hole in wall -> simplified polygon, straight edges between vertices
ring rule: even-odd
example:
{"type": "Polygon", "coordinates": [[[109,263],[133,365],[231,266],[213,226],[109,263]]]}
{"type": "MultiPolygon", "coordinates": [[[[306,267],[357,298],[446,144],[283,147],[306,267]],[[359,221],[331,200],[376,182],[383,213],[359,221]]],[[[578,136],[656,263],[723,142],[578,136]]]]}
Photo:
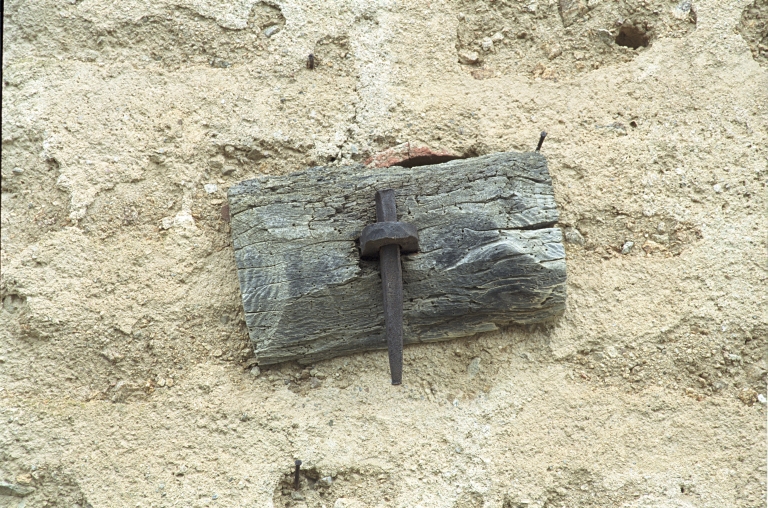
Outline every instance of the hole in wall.
{"type": "Polygon", "coordinates": [[[461,156],[439,155],[429,155],[425,156],[419,156],[406,159],[396,164],[399,166],[410,168],[421,166],[437,164],[459,159],[463,159],[466,158],[461,156]]]}
{"type": "Polygon", "coordinates": [[[632,25],[625,25],[620,28],[615,40],[615,43],[620,46],[628,47],[633,49],[637,49],[640,47],[647,47],[650,42],[650,37],[643,28],[632,25]]]}

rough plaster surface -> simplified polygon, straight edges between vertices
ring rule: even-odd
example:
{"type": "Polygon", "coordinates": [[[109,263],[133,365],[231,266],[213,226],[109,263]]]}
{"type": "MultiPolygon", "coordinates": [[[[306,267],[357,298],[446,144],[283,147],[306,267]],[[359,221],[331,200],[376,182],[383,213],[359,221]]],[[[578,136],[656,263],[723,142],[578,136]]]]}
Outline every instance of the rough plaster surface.
{"type": "Polygon", "coordinates": [[[4,12],[2,150],[2,313],[0,317],[0,481],[1,506],[324,506],[553,507],[572,506],[681,507],[766,506],[766,341],[768,333],[766,254],[768,121],[765,0],[709,0],[697,2],[571,0],[274,2],[118,1],[6,1],[4,12]],[[466,156],[534,147],[541,129],[550,132],[544,145],[567,243],[568,301],[565,317],[547,327],[510,328],[473,339],[406,347],[404,386],[390,387],[385,351],[320,362],[308,370],[292,364],[252,368],[224,205],[227,187],[262,174],[284,174],[310,166],[359,162],[407,141],[466,156]],[[300,492],[291,492],[288,474],[295,458],[305,461],[300,492]],[[614,43],[621,31],[650,43],[635,50],[614,43]],[[310,51],[318,57],[315,71],[304,65],[310,51]]]}

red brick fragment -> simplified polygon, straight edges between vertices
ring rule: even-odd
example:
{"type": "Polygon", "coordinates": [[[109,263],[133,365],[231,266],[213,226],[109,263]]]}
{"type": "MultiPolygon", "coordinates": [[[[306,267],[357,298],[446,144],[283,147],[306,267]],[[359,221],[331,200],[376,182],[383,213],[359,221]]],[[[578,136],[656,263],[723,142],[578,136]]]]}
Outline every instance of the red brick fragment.
{"type": "Polygon", "coordinates": [[[463,157],[445,149],[433,149],[424,144],[407,142],[382,151],[365,161],[366,166],[370,168],[384,168],[397,165],[401,166],[410,167],[421,165],[419,161],[425,161],[422,163],[438,163],[463,157]]]}

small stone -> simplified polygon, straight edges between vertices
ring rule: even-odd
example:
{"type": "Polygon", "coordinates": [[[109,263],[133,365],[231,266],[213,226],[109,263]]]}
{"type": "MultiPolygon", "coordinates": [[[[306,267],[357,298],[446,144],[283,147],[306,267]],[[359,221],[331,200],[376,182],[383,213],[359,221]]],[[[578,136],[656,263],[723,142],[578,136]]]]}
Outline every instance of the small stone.
{"type": "Polygon", "coordinates": [[[301,501],[305,499],[304,495],[299,492],[295,491],[292,491],[291,494],[291,498],[294,500],[301,501]]]}
{"type": "Polygon", "coordinates": [[[80,55],[83,60],[87,62],[93,62],[97,60],[99,56],[99,52],[92,50],[86,49],[81,52],[80,55]]]}
{"type": "Polygon", "coordinates": [[[266,157],[268,155],[255,147],[248,152],[247,157],[250,160],[254,161],[258,161],[266,157]]]}
{"type": "Polygon", "coordinates": [[[577,229],[573,228],[566,228],[565,233],[565,239],[567,243],[576,244],[582,246],[585,244],[585,240],[583,236],[577,229]]]}
{"type": "Polygon", "coordinates": [[[330,476],[320,478],[316,483],[315,486],[321,488],[330,488],[333,482],[333,478],[330,476]]]}
{"type": "Polygon", "coordinates": [[[607,45],[612,45],[615,41],[615,35],[610,32],[610,30],[604,29],[598,29],[597,32],[598,37],[601,41],[607,45]]]}
{"type": "Polygon", "coordinates": [[[748,388],[743,390],[738,394],[738,398],[744,403],[751,406],[758,400],[758,395],[756,391],[750,388],[748,388]]]}
{"type": "Polygon", "coordinates": [[[616,133],[622,135],[626,135],[626,128],[624,124],[620,122],[617,121],[605,126],[608,130],[616,133]]]}
{"type": "Polygon", "coordinates": [[[240,417],[240,421],[245,422],[249,421],[250,419],[249,415],[246,413],[242,413],[240,417]]]}
{"type": "Polygon", "coordinates": [[[236,167],[229,165],[221,167],[221,174],[225,176],[231,175],[232,174],[236,171],[236,167]]]}
{"type": "Polygon", "coordinates": [[[309,371],[310,375],[314,377],[316,376],[318,372],[316,368],[315,370],[314,368],[309,371]]]}
{"type": "Polygon", "coordinates": [[[468,376],[469,374],[470,379],[475,377],[479,374],[480,370],[480,364],[481,358],[477,357],[472,359],[470,363],[467,368],[468,376]]]}
{"type": "Polygon", "coordinates": [[[31,486],[33,483],[33,479],[31,475],[27,473],[23,473],[16,476],[16,482],[22,485],[27,486],[31,486]]]}
{"type": "Polygon", "coordinates": [[[491,40],[495,43],[502,42],[500,41],[504,40],[504,35],[500,32],[496,32],[491,38],[491,40]]]}
{"type": "Polygon", "coordinates": [[[757,397],[758,402],[761,404],[765,405],[767,401],[766,397],[762,394],[758,394],[757,397]]]}
{"type": "Polygon", "coordinates": [[[315,377],[318,379],[322,380],[326,378],[326,374],[322,372],[317,372],[314,377],[315,377]]]}
{"type": "Polygon", "coordinates": [[[14,167],[12,171],[13,173],[19,175],[17,174],[21,174],[25,171],[20,167],[14,167]]]}
{"type": "Polygon", "coordinates": [[[164,387],[166,386],[166,382],[165,378],[161,378],[163,377],[157,379],[156,386],[160,387],[164,387]]]}
{"type": "Polygon", "coordinates": [[[459,55],[459,62],[463,64],[471,65],[475,65],[480,63],[481,59],[479,55],[476,51],[468,51],[464,50],[459,52],[458,57],[459,55]]]}
{"type": "Polygon", "coordinates": [[[101,351],[101,355],[106,359],[112,363],[114,363],[124,358],[124,357],[120,352],[115,349],[108,347],[101,351]]]}
{"type": "Polygon", "coordinates": [[[493,51],[494,47],[494,43],[493,42],[490,38],[487,37],[482,40],[481,45],[482,49],[487,52],[489,52],[493,51]]]}
{"type": "Polygon", "coordinates": [[[272,25],[263,30],[264,35],[269,38],[270,37],[271,37],[280,31],[281,27],[278,25],[272,25]]]}
{"type": "Polygon", "coordinates": [[[717,183],[719,184],[715,184],[713,187],[714,192],[719,194],[720,193],[722,192],[722,188],[721,184],[717,183]]]}
{"type": "Polygon", "coordinates": [[[204,187],[205,191],[209,194],[212,194],[218,191],[218,186],[215,184],[210,183],[212,184],[205,184],[204,187]]]}
{"type": "Polygon", "coordinates": [[[223,355],[223,351],[221,349],[218,349],[214,350],[213,353],[212,353],[214,357],[220,357],[223,355]]]}
{"type": "Polygon", "coordinates": [[[257,366],[253,366],[250,371],[250,375],[254,377],[258,377],[259,376],[261,372],[259,367],[257,366]]]}
{"type": "Polygon", "coordinates": [[[691,0],[682,0],[676,7],[672,9],[672,15],[677,19],[682,20],[688,18],[691,12],[692,8],[692,4],[691,0]]]}
{"type": "Polygon", "coordinates": [[[174,476],[184,476],[187,470],[187,468],[185,465],[181,465],[176,471],[174,474],[176,475],[174,476]]]}
{"type": "Polygon", "coordinates": [[[0,481],[0,495],[7,496],[24,497],[34,492],[36,488],[11,483],[3,481],[0,481]]]}
{"type": "Polygon", "coordinates": [[[310,388],[313,389],[319,388],[322,384],[321,382],[318,378],[314,377],[312,377],[310,381],[310,388]]]}
{"type": "Polygon", "coordinates": [[[666,250],[664,246],[658,243],[651,240],[647,240],[644,244],[642,248],[648,255],[666,250]]]}
{"type": "Polygon", "coordinates": [[[556,58],[562,54],[562,50],[560,46],[556,45],[550,48],[548,52],[547,57],[550,61],[556,58]]]}
{"type": "Polygon", "coordinates": [[[219,498],[217,497],[219,497],[217,493],[213,493],[212,496],[212,500],[215,500],[219,498]]]}
{"type": "Polygon", "coordinates": [[[588,12],[588,8],[586,4],[583,0],[559,0],[559,12],[564,26],[567,27],[574,23],[576,19],[582,16],[588,12]]]}
{"type": "Polygon", "coordinates": [[[217,58],[213,58],[210,63],[211,67],[222,68],[227,68],[231,66],[231,63],[227,61],[217,58]]]}
{"type": "Polygon", "coordinates": [[[223,166],[225,158],[221,155],[217,155],[217,156],[209,160],[209,166],[215,169],[221,169],[223,166]]]}
{"type": "Polygon", "coordinates": [[[634,242],[632,241],[626,241],[623,245],[621,250],[621,254],[625,255],[629,254],[634,246],[634,242]]]}

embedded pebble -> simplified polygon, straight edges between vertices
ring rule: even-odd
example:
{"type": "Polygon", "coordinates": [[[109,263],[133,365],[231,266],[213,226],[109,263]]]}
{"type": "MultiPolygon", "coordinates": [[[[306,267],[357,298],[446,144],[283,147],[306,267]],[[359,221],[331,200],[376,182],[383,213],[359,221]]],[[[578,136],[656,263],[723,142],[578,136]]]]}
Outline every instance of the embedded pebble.
{"type": "Polygon", "coordinates": [[[713,186],[713,189],[715,193],[720,193],[722,192],[722,188],[721,184],[718,183],[713,186]]]}
{"type": "Polygon", "coordinates": [[[256,377],[258,377],[259,376],[261,372],[259,367],[257,366],[255,366],[251,368],[250,372],[251,376],[256,377]]]}
{"type": "Polygon", "coordinates": [[[681,20],[686,18],[690,15],[692,8],[692,4],[691,0],[682,0],[672,11],[672,15],[677,19],[681,20]]]}
{"type": "Polygon", "coordinates": [[[35,491],[35,488],[7,482],[3,481],[0,481],[0,495],[7,496],[23,497],[28,495],[35,491]]]}
{"type": "Polygon", "coordinates": [[[567,243],[576,244],[582,246],[585,244],[585,240],[583,236],[577,229],[573,228],[566,228],[565,233],[565,239],[567,243]]]}
{"type": "Polygon", "coordinates": [[[212,194],[218,191],[218,186],[215,184],[205,184],[204,187],[205,191],[209,194],[212,194]]]}
{"type": "Polygon", "coordinates": [[[474,378],[480,371],[480,364],[481,358],[477,357],[472,360],[468,366],[467,371],[470,378],[474,378]]]}
{"type": "Polygon", "coordinates": [[[460,51],[458,56],[460,63],[464,64],[468,64],[472,65],[480,63],[480,57],[478,53],[474,51],[460,51]]]}
{"type": "Polygon", "coordinates": [[[634,246],[634,242],[632,241],[626,241],[623,245],[621,250],[621,254],[625,254],[623,255],[629,254],[634,246]]]}
{"type": "Polygon", "coordinates": [[[487,37],[482,40],[481,45],[483,50],[487,52],[489,52],[493,50],[494,49],[494,45],[493,41],[489,38],[488,39],[487,37]]]}
{"type": "Polygon", "coordinates": [[[280,26],[278,25],[273,25],[268,27],[263,31],[263,32],[266,37],[270,37],[274,35],[280,31],[280,26]]]}
{"type": "Polygon", "coordinates": [[[762,394],[758,394],[757,397],[758,402],[765,405],[767,401],[766,397],[762,394]]]}
{"type": "Polygon", "coordinates": [[[231,66],[231,63],[227,61],[217,58],[215,58],[211,60],[210,64],[212,67],[221,68],[227,68],[231,66]]]}
{"type": "Polygon", "coordinates": [[[21,174],[25,171],[20,167],[14,167],[12,171],[15,174],[21,174]]]}

